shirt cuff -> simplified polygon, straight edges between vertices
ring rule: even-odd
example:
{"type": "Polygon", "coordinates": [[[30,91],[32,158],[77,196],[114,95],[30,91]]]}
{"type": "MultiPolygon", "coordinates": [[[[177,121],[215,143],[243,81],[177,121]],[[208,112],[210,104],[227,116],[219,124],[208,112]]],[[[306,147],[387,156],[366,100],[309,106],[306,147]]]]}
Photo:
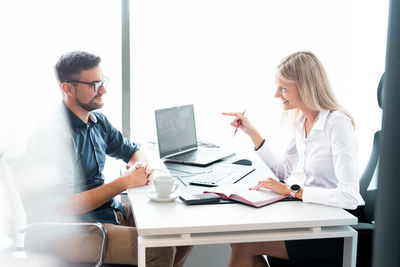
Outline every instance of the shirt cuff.
{"type": "Polygon", "coordinates": [[[263,139],[261,143],[258,147],[254,147],[254,150],[257,151],[264,145],[265,141],[265,139],[263,139]]]}
{"type": "Polygon", "coordinates": [[[329,205],[329,201],[328,199],[330,198],[331,190],[324,188],[308,187],[304,187],[303,192],[303,197],[302,195],[303,202],[308,202],[329,205]]]}

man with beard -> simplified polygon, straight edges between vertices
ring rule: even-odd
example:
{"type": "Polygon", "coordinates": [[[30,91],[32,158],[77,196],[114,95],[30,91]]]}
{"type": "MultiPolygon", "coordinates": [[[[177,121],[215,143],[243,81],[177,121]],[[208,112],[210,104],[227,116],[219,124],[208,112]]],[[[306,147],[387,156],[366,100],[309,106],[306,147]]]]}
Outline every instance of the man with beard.
{"type": "MultiPolygon", "coordinates": [[[[86,52],[76,51],[64,55],[60,58],[55,67],[57,78],[63,94],[63,102],[59,110],[63,114],[68,127],[55,131],[64,136],[62,143],[72,145],[72,154],[61,151],[52,152],[63,155],[62,174],[63,191],[70,193],[61,201],[56,204],[55,212],[58,218],[73,219],[83,222],[92,221],[103,223],[108,233],[104,261],[108,263],[137,265],[137,234],[130,206],[126,204],[122,205],[115,197],[124,190],[149,184],[153,171],[148,165],[146,155],[138,149],[137,145],[128,141],[118,130],[114,128],[103,114],[95,111],[103,106],[103,96],[106,92],[107,79],[103,75],[99,65],[101,61],[99,57],[86,52]],[[108,183],[104,183],[104,177],[102,173],[107,155],[124,160],[127,164],[127,170],[125,174],[108,183]]],[[[77,233],[57,237],[51,247],[52,252],[66,260],[76,262],[97,262],[101,245],[101,233],[95,228],[88,227],[77,233]]],[[[148,266],[183,266],[184,262],[191,251],[191,247],[164,247],[148,249],[146,262],[148,266]]],[[[27,235],[26,245],[35,246],[35,242],[30,242],[27,235]]],[[[36,142],[35,147],[40,149],[43,143],[36,142]]],[[[48,128],[55,128],[54,124],[50,123],[48,128]]]]}

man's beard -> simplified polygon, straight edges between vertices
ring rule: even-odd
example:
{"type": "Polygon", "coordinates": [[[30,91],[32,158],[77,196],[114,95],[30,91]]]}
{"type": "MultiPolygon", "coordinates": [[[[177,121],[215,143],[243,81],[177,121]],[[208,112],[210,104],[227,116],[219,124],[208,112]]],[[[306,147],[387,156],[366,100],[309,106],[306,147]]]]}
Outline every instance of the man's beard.
{"type": "Polygon", "coordinates": [[[86,104],[79,101],[79,99],[76,99],[77,103],[84,109],[90,112],[90,111],[98,109],[102,107],[103,105],[103,103],[98,104],[94,102],[95,98],[101,96],[99,95],[97,96],[96,96],[89,101],[90,102],[86,104]]]}

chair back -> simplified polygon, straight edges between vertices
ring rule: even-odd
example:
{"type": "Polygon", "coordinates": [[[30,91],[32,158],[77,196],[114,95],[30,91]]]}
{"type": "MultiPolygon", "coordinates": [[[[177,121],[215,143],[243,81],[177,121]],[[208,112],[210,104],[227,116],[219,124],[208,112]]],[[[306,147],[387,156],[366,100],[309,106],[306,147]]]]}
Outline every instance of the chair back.
{"type": "Polygon", "coordinates": [[[368,188],[373,180],[375,180],[378,172],[379,160],[379,143],[380,135],[381,131],[377,131],[374,136],[374,140],[371,154],[366,168],[363,174],[360,179],[360,192],[365,202],[365,210],[364,208],[365,216],[370,224],[374,220],[374,215],[375,203],[377,188],[375,188],[368,190],[368,188]]]}
{"type": "MultiPolygon", "coordinates": [[[[374,180],[377,179],[379,160],[379,147],[381,131],[377,131],[374,136],[372,151],[367,165],[360,179],[360,193],[366,203],[365,206],[365,215],[368,221],[370,222],[374,221],[374,213],[377,188],[373,188],[368,190],[372,182],[376,183],[378,182],[374,180]]],[[[379,107],[383,109],[384,82],[385,84],[385,73],[383,73],[378,86],[377,93],[377,98],[379,107]]]]}

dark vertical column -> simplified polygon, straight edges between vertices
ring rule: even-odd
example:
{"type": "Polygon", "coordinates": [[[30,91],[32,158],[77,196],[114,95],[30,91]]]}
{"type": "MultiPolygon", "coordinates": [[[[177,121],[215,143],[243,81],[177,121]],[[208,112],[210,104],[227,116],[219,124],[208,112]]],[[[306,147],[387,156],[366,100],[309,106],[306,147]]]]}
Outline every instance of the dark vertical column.
{"type": "MultiPolygon", "coordinates": [[[[386,65],[385,69],[386,77],[384,92],[383,106],[382,133],[380,145],[381,158],[379,168],[379,178],[375,217],[376,221],[376,227],[374,238],[373,267],[396,267],[400,266],[400,0],[391,0],[389,10],[389,18],[387,44],[386,65]]],[[[366,55],[366,61],[368,61],[368,55],[366,55]]]]}
{"type": "Polygon", "coordinates": [[[130,125],[130,63],[130,21],[129,12],[130,14],[129,5],[129,0],[122,0],[122,55],[121,53],[122,59],[122,133],[124,137],[130,139],[131,130],[130,125]]]}

